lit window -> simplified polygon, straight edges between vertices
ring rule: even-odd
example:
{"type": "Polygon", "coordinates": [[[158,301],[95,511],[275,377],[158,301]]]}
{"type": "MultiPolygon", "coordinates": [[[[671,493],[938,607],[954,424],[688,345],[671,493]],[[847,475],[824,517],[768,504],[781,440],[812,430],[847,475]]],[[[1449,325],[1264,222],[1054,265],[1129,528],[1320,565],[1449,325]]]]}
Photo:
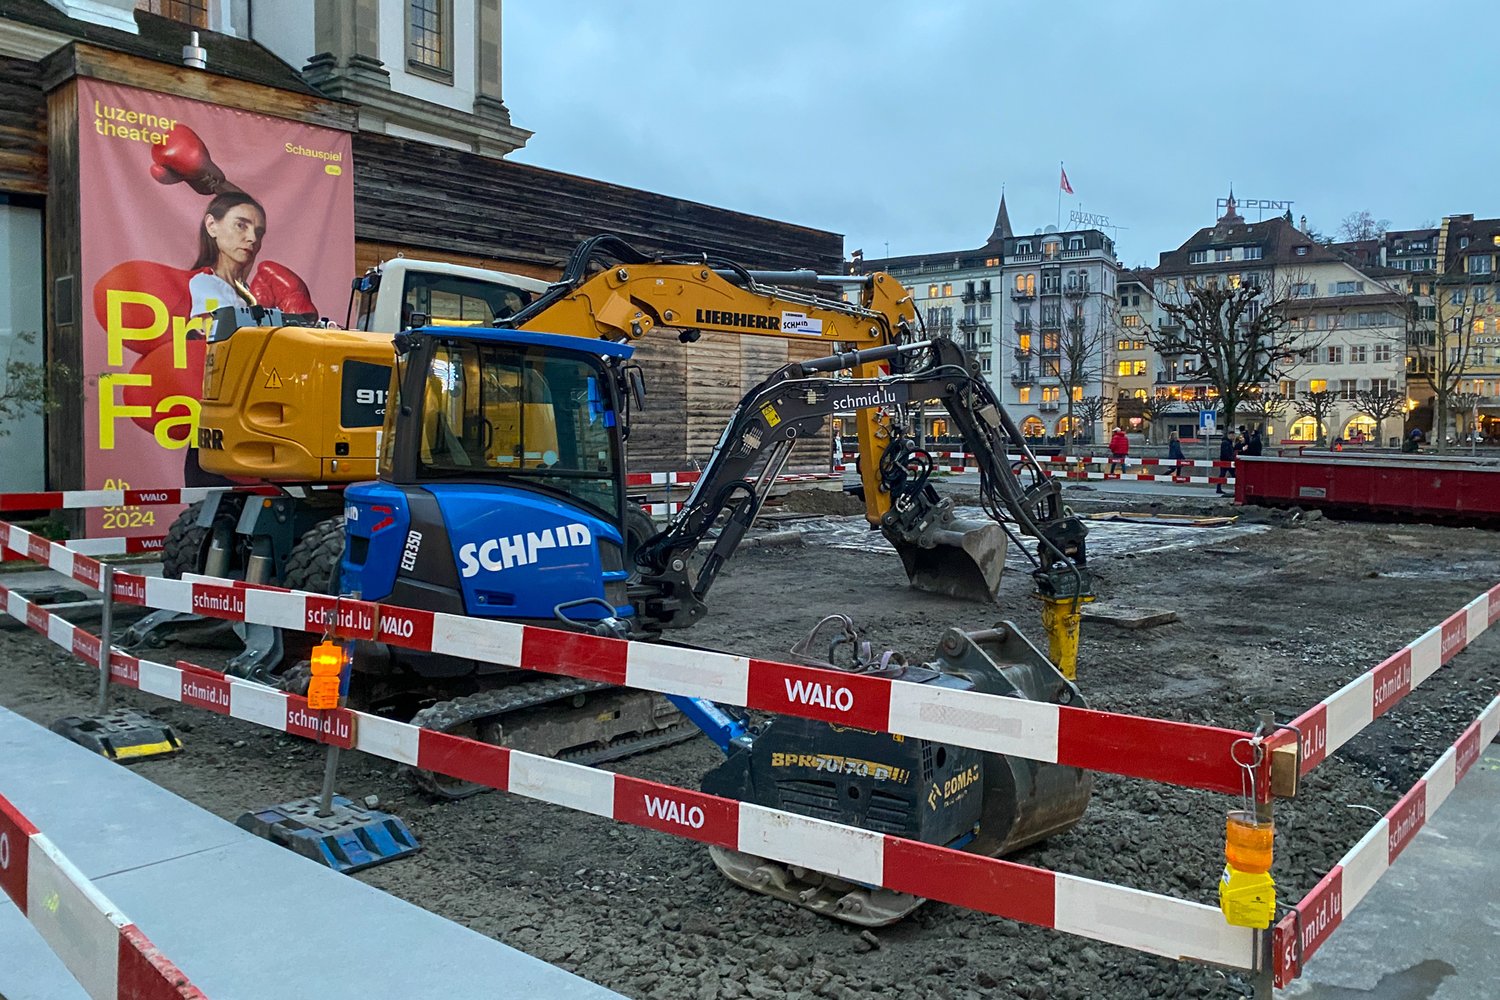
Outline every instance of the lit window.
{"type": "Polygon", "coordinates": [[[1472,334],[1481,334],[1485,333],[1486,323],[1484,319],[1475,319],[1472,324],[1472,334]]]}
{"type": "Polygon", "coordinates": [[[409,0],[407,24],[407,56],[409,68],[451,77],[452,69],[452,12],[450,0],[409,0]]]}
{"type": "Polygon", "coordinates": [[[939,286],[935,284],[930,284],[928,291],[928,298],[936,298],[939,294],[939,286]]]}
{"type": "Polygon", "coordinates": [[[1030,334],[1021,334],[1018,338],[1018,347],[1021,352],[1028,352],[1031,350],[1031,341],[1032,339],[1030,334]]]}
{"type": "Polygon", "coordinates": [[[1144,388],[1136,388],[1133,393],[1133,398],[1138,400],[1145,401],[1148,397],[1148,391],[1144,388]]]}
{"type": "Polygon", "coordinates": [[[1137,377],[1146,375],[1146,362],[1142,360],[1131,361],[1131,370],[1130,374],[1137,377]]]}
{"type": "Polygon", "coordinates": [[[1018,391],[1018,399],[1020,403],[1025,404],[1030,402],[1031,390],[1031,386],[1021,386],[1018,391]]]}
{"type": "Polygon", "coordinates": [[[1131,361],[1121,361],[1117,363],[1117,375],[1123,377],[1131,375],[1131,361]]]}
{"type": "Polygon", "coordinates": [[[1143,340],[1136,340],[1132,342],[1132,350],[1144,350],[1146,346],[1146,342],[1143,340]]]}
{"type": "Polygon", "coordinates": [[[1323,392],[1327,390],[1327,381],[1324,379],[1313,379],[1309,381],[1310,392],[1323,392]]]}
{"type": "Polygon", "coordinates": [[[135,9],[146,11],[202,29],[208,29],[208,0],[136,0],[135,9]]]}
{"type": "Polygon", "coordinates": [[[1124,351],[1129,350],[1130,341],[1127,339],[1119,339],[1117,342],[1117,351],[1124,351]]]}
{"type": "Polygon", "coordinates": [[[1044,386],[1042,389],[1042,402],[1057,402],[1060,398],[1060,389],[1056,386],[1044,386]]]}
{"type": "Polygon", "coordinates": [[[1237,273],[1228,276],[1228,284],[1231,289],[1239,289],[1242,284],[1242,275],[1237,273]]]}
{"type": "Polygon", "coordinates": [[[1055,241],[1051,241],[1043,243],[1043,255],[1045,259],[1054,259],[1058,256],[1060,249],[1060,244],[1055,241]]]}
{"type": "Polygon", "coordinates": [[[953,293],[953,285],[950,283],[944,283],[942,287],[942,294],[945,296],[951,296],[953,293]]]}
{"type": "Polygon", "coordinates": [[[1072,394],[1074,402],[1081,402],[1083,397],[1083,386],[1075,386],[1072,390],[1072,394]]]}
{"type": "Polygon", "coordinates": [[[1136,328],[1143,325],[1142,317],[1136,314],[1129,314],[1121,317],[1121,326],[1128,328],[1136,328]]]}
{"type": "Polygon", "coordinates": [[[1001,262],[999,258],[989,258],[985,260],[985,267],[996,267],[1000,266],[1001,262]]]}

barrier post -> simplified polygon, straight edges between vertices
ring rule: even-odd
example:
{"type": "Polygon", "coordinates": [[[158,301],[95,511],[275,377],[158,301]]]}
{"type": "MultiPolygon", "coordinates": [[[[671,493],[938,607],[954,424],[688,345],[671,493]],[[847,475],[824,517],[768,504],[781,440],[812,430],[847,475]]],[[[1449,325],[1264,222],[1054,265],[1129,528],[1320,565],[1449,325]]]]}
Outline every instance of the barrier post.
{"type": "MultiPolygon", "coordinates": [[[[1274,1000],[1274,950],[1275,922],[1273,918],[1271,925],[1264,929],[1253,930],[1254,952],[1256,964],[1252,974],[1256,1000],[1274,1000]]],[[[1264,793],[1256,797],[1255,810],[1258,824],[1273,824],[1273,798],[1269,786],[1264,793]]],[[[1258,732],[1268,735],[1277,728],[1273,712],[1269,710],[1259,710],[1257,714],[1259,723],[1258,732]]]]}
{"type": "Polygon", "coordinates": [[[312,675],[299,713],[308,717],[304,725],[327,746],[322,784],[318,796],[282,802],[240,815],[236,825],[340,872],[348,873],[407,856],[421,847],[403,820],[372,805],[368,809],[334,793],[342,746],[356,746],[356,717],[346,707],[353,657],[348,639],[339,642],[341,666],[337,676],[323,673],[325,648],[339,638],[340,605],[337,600],[324,614],[324,641],[313,649],[310,667],[312,675]],[[330,693],[324,681],[335,682],[330,693]]]}
{"type": "Polygon", "coordinates": [[[114,617],[113,592],[114,568],[111,564],[103,563],[100,570],[101,611],[100,628],[100,649],[98,669],[99,674],[95,714],[101,716],[105,715],[108,709],[108,691],[112,659],[113,621],[114,617]]]}

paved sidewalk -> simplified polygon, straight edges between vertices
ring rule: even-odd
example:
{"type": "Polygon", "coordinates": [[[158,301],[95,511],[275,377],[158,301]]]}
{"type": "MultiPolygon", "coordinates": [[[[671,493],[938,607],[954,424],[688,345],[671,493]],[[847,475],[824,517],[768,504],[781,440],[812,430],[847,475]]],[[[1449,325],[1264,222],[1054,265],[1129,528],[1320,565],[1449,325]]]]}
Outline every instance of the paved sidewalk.
{"type": "Polygon", "coordinates": [[[1278,995],[1299,1000],[1493,1000],[1500,995],[1500,744],[1488,746],[1481,758],[1391,868],[1308,963],[1303,978],[1278,995]]]}
{"type": "MultiPolygon", "coordinates": [[[[564,998],[568,1000],[619,1000],[619,995],[252,835],[136,775],[57,736],[0,707],[0,790],[210,998],[316,997],[320,1000],[401,1000],[423,997],[564,998]]],[[[0,997],[4,1000],[85,1000],[87,996],[9,899],[0,893],[0,997]]]]}

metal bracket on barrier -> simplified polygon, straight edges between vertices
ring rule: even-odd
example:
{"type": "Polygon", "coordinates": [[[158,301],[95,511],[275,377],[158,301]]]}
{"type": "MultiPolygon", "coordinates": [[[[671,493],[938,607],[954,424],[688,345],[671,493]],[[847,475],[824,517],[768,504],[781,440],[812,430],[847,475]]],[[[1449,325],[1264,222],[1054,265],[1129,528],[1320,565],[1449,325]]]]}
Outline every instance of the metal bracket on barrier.
{"type": "Polygon", "coordinates": [[[243,814],[236,821],[237,826],[342,873],[350,873],[410,855],[420,849],[420,844],[402,820],[384,811],[357,806],[343,796],[334,796],[330,815],[319,815],[322,805],[319,797],[293,800],[243,814]]]}

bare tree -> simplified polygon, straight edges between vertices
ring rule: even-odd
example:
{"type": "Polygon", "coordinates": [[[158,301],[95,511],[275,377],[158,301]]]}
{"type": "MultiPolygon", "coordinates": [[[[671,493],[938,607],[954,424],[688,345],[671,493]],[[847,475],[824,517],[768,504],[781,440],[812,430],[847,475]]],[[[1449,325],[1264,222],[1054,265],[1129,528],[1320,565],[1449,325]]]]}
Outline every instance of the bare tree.
{"type": "Polygon", "coordinates": [[[1158,394],[1152,394],[1140,402],[1142,411],[1141,415],[1148,425],[1148,440],[1154,439],[1156,426],[1160,418],[1169,412],[1176,402],[1166,395],[1158,394]]]}
{"type": "Polygon", "coordinates": [[[1251,392],[1239,406],[1239,416],[1248,417],[1263,425],[1274,419],[1279,419],[1286,413],[1288,400],[1277,392],[1265,390],[1251,392]]]}
{"type": "Polygon", "coordinates": [[[1464,429],[1460,432],[1455,434],[1455,439],[1460,440],[1469,433],[1477,429],[1477,425],[1473,416],[1483,397],[1479,393],[1469,392],[1457,392],[1449,399],[1456,419],[1459,414],[1469,415],[1463,425],[1464,429]]]}
{"type": "MultiPolygon", "coordinates": [[[[1076,435],[1078,428],[1075,417],[1076,403],[1082,399],[1082,393],[1100,382],[1102,376],[1107,332],[1103,322],[1089,324],[1086,307],[1087,287],[1085,285],[1083,295],[1071,301],[1071,313],[1063,321],[1063,330],[1059,336],[1057,358],[1057,377],[1066,402],[1066,424],[1070,436],[1076,435]]],[[[1108,300],[1101,296],[1101,314],[1108,315],[1108,300]]],[[[1091,433],[1094,425],[1090,422],[1089,429],[1091,433]]]]}
{"type": "Polygon", "coordinates": [[[1272,282],[1269,288],[1247,278],[1241,282],[1187,279],[1180,287],[1174,281],[1164,294],[1157,297],[1158,308],[1167,316],[1146,334],[1153,348],[1163,354],[1184,356],[1183,371],[1189,377],[1206,381],[1214,388],[1227,425],[1235,422],[1240,404],[1276,380],[1296,357],[1317,347],[1313,332],[1290,322],[1289,307],[1295,282],[1290,278],[1272,282]]]}
{"type": "Polygon", "coordinates": [[[1431,305],[1424,304],[1421,283],[1414,282],[1406,317],[1408,382],[1425,383],[1433,392],[1435,410],[1431,436],[1436,451],[1442,451],[1453,424],[1454,416],[1462,409],[1454,404],[1479,354],[1476,338],[1475,321],[1479,303],[1470,282],[1465,277],[1451,282],[1439,282],[1431,288],[1431,305]]]}
{"type": "Polygon", "coordinates": [[[1077,410],[1079,417],[1091,428],[1100,423],[1109,424],[1115,411],[1115,402],[1101,395],[1084,396],[1078,403],[1077,410]]]}
{"type": "Polygon", "coordinates": [[[1348,214],[1340,223],[1338,227],[1339,240],[1347,242],[1380,238],[1388,229],[1391,222],[1387,219],[1376,219],[1367,209],[1348,214]]]}
{"type": "Polygon", "coordinates": [[[1326,436],[1326,419],[1332,410],[1337,397],[1335,393],[1325,390],[1304,392],[1293,404],[1296,411],[1300,416],[1313,418],[1315,426],[1315,438],[1322,443],[1326,436]]]}
{"type": "Polygon", "coordinates": [[[1374,421],[1376,426],[1375,435],[1377,443],[1384,439],[1384,421],[1404,411],[1406,399],[1405,394],[1394,390],[1358,390],[1353,403],[1353,409],[1374,421]]]}

